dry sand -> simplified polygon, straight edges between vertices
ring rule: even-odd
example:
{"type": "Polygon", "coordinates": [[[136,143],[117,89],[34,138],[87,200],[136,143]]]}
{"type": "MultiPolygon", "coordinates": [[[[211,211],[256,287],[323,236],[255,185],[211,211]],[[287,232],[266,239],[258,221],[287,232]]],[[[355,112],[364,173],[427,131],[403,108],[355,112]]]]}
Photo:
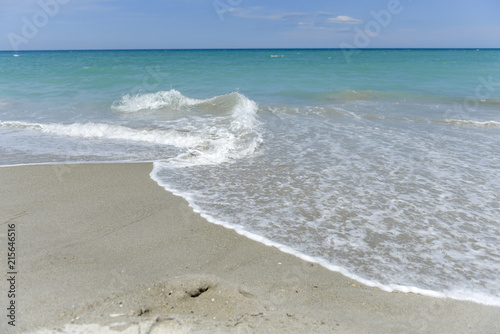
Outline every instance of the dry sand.
{"type": "Polygon", "coordinates": [[[446,299],[436,299],[413,294],[389,293],[362,285],[348,278],[251,240],[222,227],[209,223],[191,210],[186,201],[167,192],[150,179],[151,163],[135,164],[102,164],[21,166],[0,168],[1,195],[0,220],[0,249],[3,277],[0,287],[0,306],[4,310],[0,322],[0,333],[36,332],[41,333],[102,333],[120,331],[129,333],[357,333],[500,333],[500,308],[446,299]],[[7,226],[14,223],[16,227],[16,328],[7,325],[7,226]]]}

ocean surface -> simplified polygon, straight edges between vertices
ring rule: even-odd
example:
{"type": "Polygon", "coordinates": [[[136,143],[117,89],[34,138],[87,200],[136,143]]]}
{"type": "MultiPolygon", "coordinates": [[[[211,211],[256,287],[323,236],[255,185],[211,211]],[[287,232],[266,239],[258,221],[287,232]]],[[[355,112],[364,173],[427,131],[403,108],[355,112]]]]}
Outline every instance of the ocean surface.
{"type": "MultiPolygon", "coordinates": [[[[388,290],[410,291],[436,297],[447,297],[500,306],[500,50],[359,50],[347,58],[342,50],[161,50],[155,51],[100,51],[0,52],[0,165],[51,163],[155,161],[151,177],[166,189],[187,199],[193,209],[213,223],[221,224],[254,239],[342,273],[365,284],[388,290]]],[[[53,169],[62,181],[72,173],[64,167],[53,169]]]]}

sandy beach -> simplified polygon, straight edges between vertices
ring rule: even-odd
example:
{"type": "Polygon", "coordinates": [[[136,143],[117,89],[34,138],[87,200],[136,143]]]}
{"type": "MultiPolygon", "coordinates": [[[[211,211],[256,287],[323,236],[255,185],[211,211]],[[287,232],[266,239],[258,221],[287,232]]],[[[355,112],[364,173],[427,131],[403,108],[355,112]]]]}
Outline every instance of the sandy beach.
{"type": "Polygon", "coordinates": [[[152,163],[118,164],[46,165],[4,167],[0,169],[1,194],[0,227],[2,270],[3,274],[0,303],[5,314],[11,300],[15,301],[15,327],[8,324],[9,318],[3,315],[0,324],[0,333],[103,333],[121,331],[125,333],[427,333],[500,333],[500,308],[447,299],[437,299],[414,294],[390,293],[362,285],[339,274],[246,238],[231,230],[209,223],[191,210],[184,199],[172,195],[159,186],[149,177],[152,163]],[[16,237],[15,298],[8,298],[7,238],[8,230],[13,224],[16,237]]]}

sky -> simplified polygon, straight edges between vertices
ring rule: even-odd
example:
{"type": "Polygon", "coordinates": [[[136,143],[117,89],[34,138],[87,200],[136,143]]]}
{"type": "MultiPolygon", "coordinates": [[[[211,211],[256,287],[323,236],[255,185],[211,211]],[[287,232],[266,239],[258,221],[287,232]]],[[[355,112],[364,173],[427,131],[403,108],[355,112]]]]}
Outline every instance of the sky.
{"type": "Polygon", "coordinates": [[[60,0],[0,0],[0,50],[139,49],[200,49],[223,48],[500,48],[500,0],[276,0],[60,0]]]}

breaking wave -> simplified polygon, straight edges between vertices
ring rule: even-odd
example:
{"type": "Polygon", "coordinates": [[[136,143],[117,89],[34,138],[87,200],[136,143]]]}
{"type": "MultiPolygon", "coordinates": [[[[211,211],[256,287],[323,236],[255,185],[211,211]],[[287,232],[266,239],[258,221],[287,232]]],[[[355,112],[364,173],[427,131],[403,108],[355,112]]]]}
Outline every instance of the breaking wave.
{"type": "Polygon", "coordinates": [[[259,123],[256,118],[258,107],[256,103],[239,93],[232,93],[203,100],[191,99],[174,90],[147,94],[141,94],[133,96],[127,95],[117,102],[113,103],[112,109],[123,112],[140,114],[144,110],[154,111],[165,114],[172,111],[171,116],[167,118],[155,117],[148,119],[145,114],[142,124],[146,123],[146,126],[140,127],[123,124],[93,123],[95,122],[65,124],[57,123],[34,123],[14,121],[0,121],[0,126],[10,128],[14,130],[35,131],[52,135],[101,140],[117,140],[167,145],[182,149],[180,155],[164,158],[168,163],[175,167],[195,165],[206,165],[230,162],[243,158],[254,153],[262,143],[262,137],[259,131],[259,123]]]}

